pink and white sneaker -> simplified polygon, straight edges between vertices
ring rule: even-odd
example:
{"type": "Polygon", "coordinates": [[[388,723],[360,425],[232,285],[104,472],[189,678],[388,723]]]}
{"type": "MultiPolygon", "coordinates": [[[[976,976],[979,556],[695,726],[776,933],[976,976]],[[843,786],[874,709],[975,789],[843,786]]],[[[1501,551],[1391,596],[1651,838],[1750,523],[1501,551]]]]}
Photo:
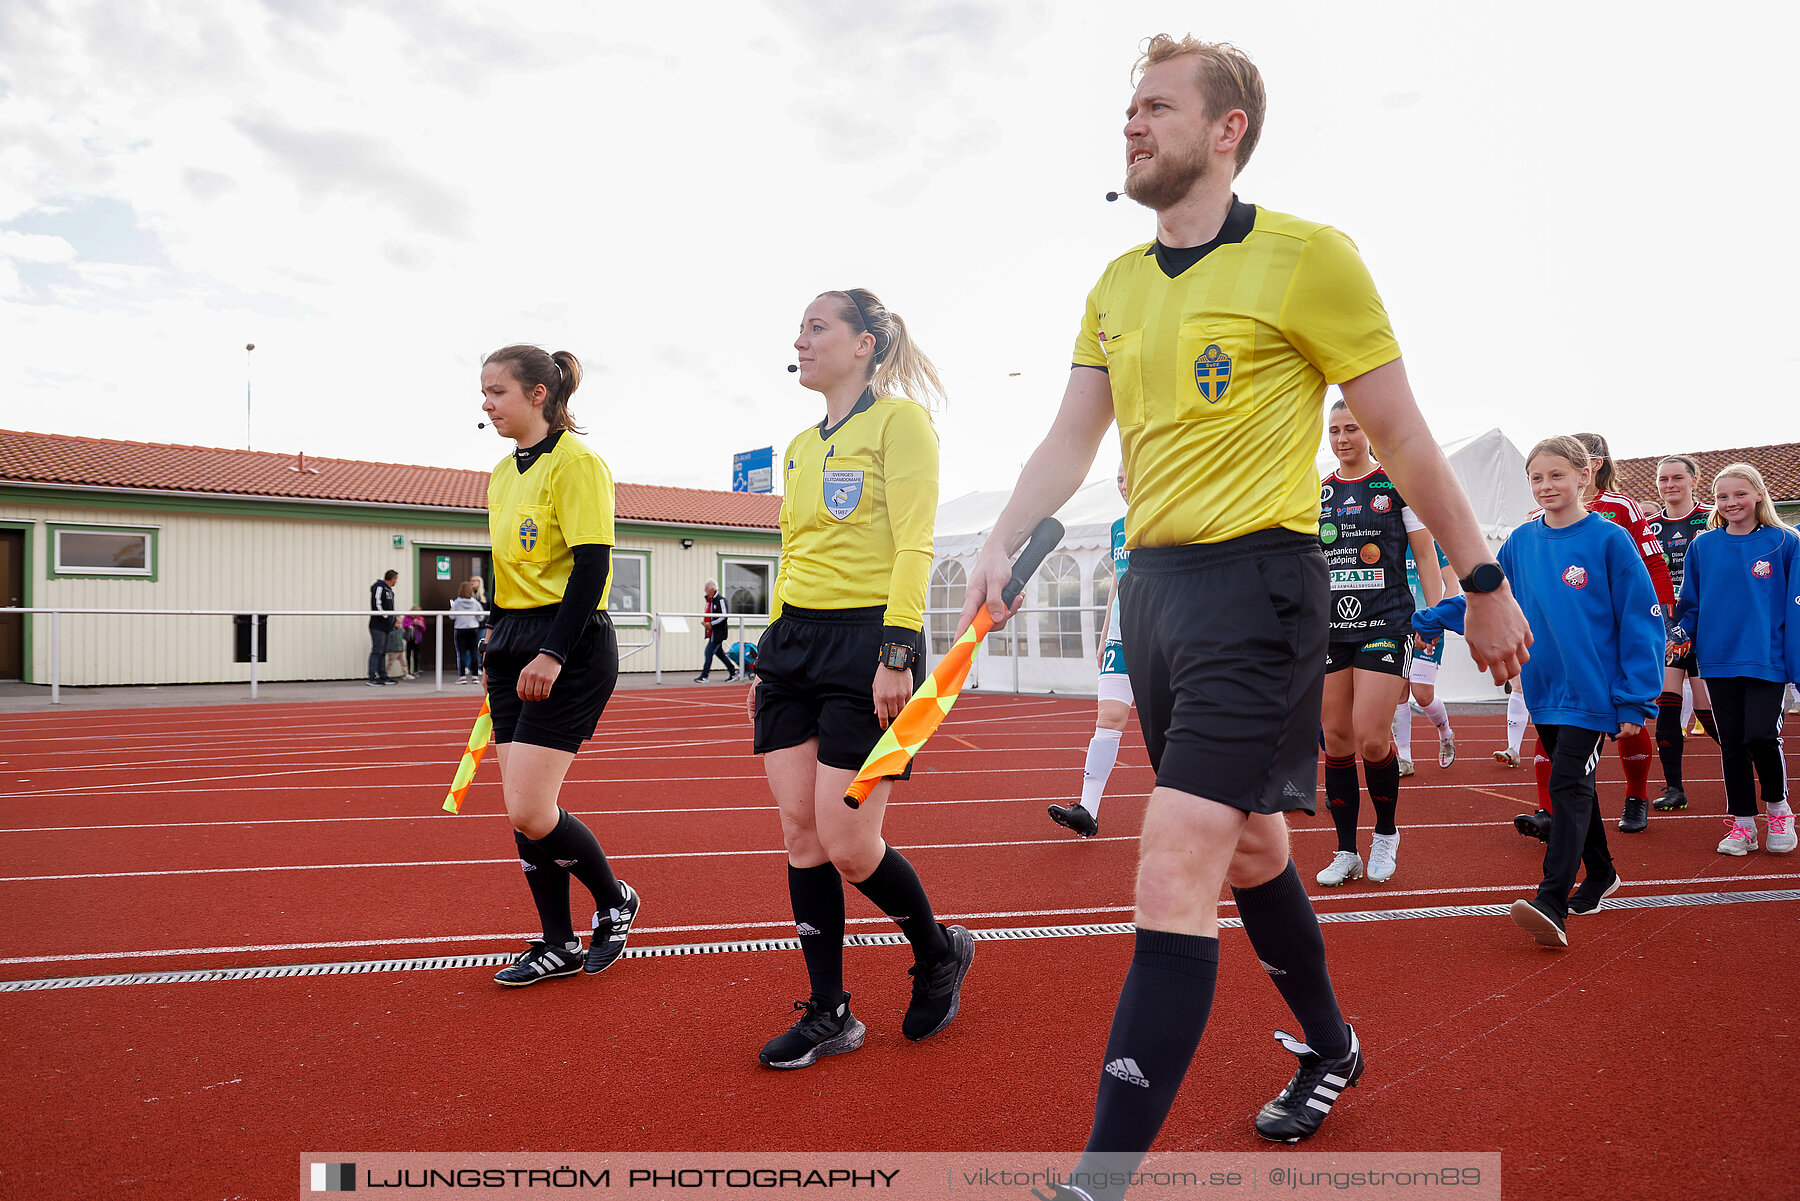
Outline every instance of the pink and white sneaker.
{"type": "Polygon", "coordinates": [[[1767,817],[1768,827],[1765,848],[1769,853],[1784,854],[1794,851],[1797,843],[1793,814],[1771,815],[1767,817]]]}
{"type": "Polygon", "coordinates": [[[1759,848],[1758,839],[1753,817],[1749,820],[1751,824],[1745,825],[1732,818],[1726,818],[1730,831],[1716,848],[1718,853],[1740,857],[1759,848]]]}

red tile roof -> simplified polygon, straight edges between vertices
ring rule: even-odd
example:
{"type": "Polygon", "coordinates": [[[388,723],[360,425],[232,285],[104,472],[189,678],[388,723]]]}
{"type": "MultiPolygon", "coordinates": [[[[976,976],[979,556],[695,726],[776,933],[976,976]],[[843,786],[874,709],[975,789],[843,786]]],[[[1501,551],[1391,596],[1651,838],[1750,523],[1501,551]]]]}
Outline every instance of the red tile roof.
{"type": "MultiPolygon", "coordinates": [[[[1710,503],[1713,478],[1720,469],[1732,463],[1747,462],[1756,467],[1764,478],[1773,500],[1780,504],[1800,502],[1800,442],[1683,453],[1695,460],[1699,467],[1696,495],[1703,503],[1710,503]]],[[[1643,458],[1617,460],[1614,489],[1638,500],[1648,508],[1661,508],[1656,488],[1657,467],[1663,455],[1643,458]]]]}
{"type": "MultiPolygon", "coordinates": [[[[469,510],[485,510],[488,472],[460,469],[306,457],[303,472],[295,455],[227,449],[122,441],[0,430],[0,482],[66,485],[97,489],[145,489],[329,502],[340,501],[469,510]]],[[[619,520],[777,530],[781,497],[618,482],[615,492],[619,520]]]]}

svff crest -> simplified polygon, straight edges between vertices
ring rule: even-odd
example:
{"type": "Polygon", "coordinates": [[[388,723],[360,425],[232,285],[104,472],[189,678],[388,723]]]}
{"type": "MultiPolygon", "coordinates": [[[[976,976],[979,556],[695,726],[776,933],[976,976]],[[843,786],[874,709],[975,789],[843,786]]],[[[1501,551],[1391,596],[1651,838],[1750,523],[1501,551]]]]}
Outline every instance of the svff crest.
{"type": "Polygon", "coordinates": [[[1216,403],[1222,399],[1229,385],[1232,371],[1232,359],[1216,344],[1209,344],[1194,363],[1196,385],[1201,395],[1211,403],[1216,403]]]}
{"type": "Polygon", "coordinates": [[[522,549],[528,551],[534,548],[539,535],[539,530],[533,519],[527,518],[520,523],[518,531],[520,545],[522,549]]]}

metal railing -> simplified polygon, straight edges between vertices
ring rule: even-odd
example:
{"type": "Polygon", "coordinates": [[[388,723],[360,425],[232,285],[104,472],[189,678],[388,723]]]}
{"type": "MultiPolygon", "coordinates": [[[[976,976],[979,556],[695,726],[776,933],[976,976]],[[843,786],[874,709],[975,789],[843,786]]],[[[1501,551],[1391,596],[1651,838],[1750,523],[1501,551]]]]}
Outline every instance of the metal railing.
{"type": "MultiPolygon", "coordinates": [[[[49,617],[51,704],[61,704],[62,656],[62,615],[151,616],[198,616],[247,618],[249,630],[250,699],[259,698],[262,617],[396,617],[411,615],[433,618],[435,655],[434,690],[444,691],[445,617],[467,616],[467,610],[414,611],[407,615],[383,610],[145,609],[54,607],[0,607],[0,613],[49,617]]],[[[1011,638],[1004,656],[1011,660],[1011,691],[1015,695],[1021,694],[1020,661],[1090,657],[1090,631],[1044,630],[1035,619],[1057,613],[1104,613],[1105,605],[1061,606],[1027,606],[1010,620],[1006,630],[990,637],[1011,638]],[[1080,656],[1021,655],[1021,644],[1036,639],[1079,637],[1083,650],[1080,656]]],[[[615,624],[648,623],[648,641],[620,644],[620,663],[646,650],[651,650],[656,683],[664,683],[663,640],[665,633],[705,636],[703,630],[665,630],[665,619],[704,619],[721,615],[696,612],[662,611],[654,612],[612,612],[615,624]]],[[[722,614],[735,627],[736,668],[743,671],[746,626],[767,627],[768,614],[722,614]]],[[[925,609],[925,651],[928,668],[942,657],[933,653],[932,617],[957,618],[961,609],[925,609]]],[[[1097,622],[1092,634],[1097,643],[1097,622]]]]}
{"type": "MultiPolygon", "coordinates": [[[[434,686],[436,691],[444,691],[444,618],[469,615],[467,610],[416,610],[405,613],[382,610],[146,609],[53,607],[0,607],[0,614],[48,615],[50,628],[50,684],[52,704],[60,704],[62,666],[61,615],[174,616],[228,616],[235,619],[247,617],[249,630],[250,698],[258,699],[262,617],[387,617],[418,616],[434,618],[435,659],[434,686]]],[[[622,660],[651,646],[650,642],[621,645],[622,660]]],[[[649,614],[621,614],[615,617],[644,618],[649,614]]]]}

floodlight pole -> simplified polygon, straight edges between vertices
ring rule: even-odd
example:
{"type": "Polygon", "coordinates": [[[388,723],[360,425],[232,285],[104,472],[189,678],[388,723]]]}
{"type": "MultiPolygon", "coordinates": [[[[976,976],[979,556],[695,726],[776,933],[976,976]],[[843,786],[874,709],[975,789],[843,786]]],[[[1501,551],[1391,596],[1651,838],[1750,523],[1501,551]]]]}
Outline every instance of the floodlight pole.
{"type": "Polygon", "coordinates": [[[251,353],[255,348],[255,343],[247,343],[245,347],[246,353],[246,450],[252,449],[251,425],[251,353]]]}

